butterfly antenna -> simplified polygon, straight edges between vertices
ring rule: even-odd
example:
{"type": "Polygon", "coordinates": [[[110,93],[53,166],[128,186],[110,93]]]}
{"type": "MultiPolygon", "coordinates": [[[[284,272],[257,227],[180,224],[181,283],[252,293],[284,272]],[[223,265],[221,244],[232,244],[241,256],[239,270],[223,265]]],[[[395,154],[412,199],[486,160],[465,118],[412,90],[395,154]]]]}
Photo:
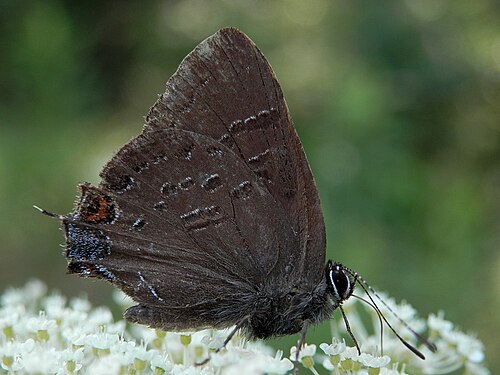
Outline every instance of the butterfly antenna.
{"type": "Polygon", "coordinates": [[[360,300],[366,304],[373,308],[377,315],[378,321],[379,319],[380,331],[380,343],[381,355],[383,355],[383,321],[381,317],[381,315],[379,311],[372,303],[365,299],[359,296],[352,294],[352,298],[353,297],[360,300]]]}
{"type": "Polygon", "coordinates": [[[63,216],[61,215],[49,212],[44,209],[41,208],[35,205],[33,205],[33,209],[34,208],[39,211],[43,214],[50,217],[61,219],[63,219],[63,216]]]}
{"type": "Polygon", "coordinates": [[[400,341],[411,351],[421,359],[425,359],[425,357],[420,351],[410,344],[399,335],[391,325],[385,317],[380,310],[378,306],[372,297],[369,292],[373,293],[378,300],[383,304],[398,321],[405,327],[424,345],[432,352],[436,352],[437,348],[434,344],[430,342],[424,337],[415,331],[389,307],[372,287],[360,276],[356,273],[349,269],[348,271],[352,276],[357,277],[357,282],[365,292],[369,298],[373,305],[380,315],[383,320],[400,341]]]}

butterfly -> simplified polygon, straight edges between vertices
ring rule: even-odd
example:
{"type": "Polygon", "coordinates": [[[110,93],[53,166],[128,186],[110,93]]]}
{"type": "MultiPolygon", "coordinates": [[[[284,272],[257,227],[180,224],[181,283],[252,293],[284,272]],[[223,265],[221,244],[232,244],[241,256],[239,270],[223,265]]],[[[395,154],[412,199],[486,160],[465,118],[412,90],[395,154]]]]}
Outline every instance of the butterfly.
{"type": "MultiPolygon", "coordinates": [[[[60,217],[66,240],[65,249],[69,272],[80,276],[104,279],[123,291],[138,304],[127,309],[124,316],[129,321],[169,331],[235,327],[226,342],[239,330],[247,337],[260,339],[300,333],[299,348],[304,344],[307,328],[326,319],[352,295],[356,284],[361,284],[358,274],[336,262],[325,262],[326,241],[324,220],[314,179],[275,74],[262,53],[246,35],[234,28],[224,28],[203,41],[184,59],[147,115],[142,132],[119,150],[103,168],[99,187],[86,183],[79,185],[79,197],[72,212],[60,217]]],[[[424,356],[410,345],[417,355],[424,356]]]]}

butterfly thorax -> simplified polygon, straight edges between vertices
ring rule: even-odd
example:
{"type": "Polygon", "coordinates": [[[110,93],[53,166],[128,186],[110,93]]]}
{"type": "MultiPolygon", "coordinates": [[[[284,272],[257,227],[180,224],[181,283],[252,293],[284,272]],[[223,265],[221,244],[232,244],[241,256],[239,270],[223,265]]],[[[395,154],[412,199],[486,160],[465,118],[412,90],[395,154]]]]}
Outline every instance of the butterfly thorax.
{"type": "MultiPolygon", "coordinates": [[[[258,295],[253,313],[247,325],[243,327],[248,336],[263,339],[271,337],[288,335],[300,332],[304,326],[313,325],[329,318],[334,310],[353,294],[355,282],[353,276],[339,263],[328,261],[321,281],[309,290],[305,290],[298,287],[271,289],[258,295]]],[[[269,285],[277,285],[273,283],[269,285]]]]}
{"type": "Polygon", "coordinates": [[[338,306],[330,296],[326,277],[323,277],[320,283],[311,290],[308,291],[293,287],[288,290],[277,290],[265,292],[258,296],[256,301],[255,306],[248,323],[243,328],[247,335],[253,338],[257,338],[264,339],[277,336],[281,336],[293,334],[301,331],[305,324],[316,324],[328,318],[336,307],[338,306]]]}

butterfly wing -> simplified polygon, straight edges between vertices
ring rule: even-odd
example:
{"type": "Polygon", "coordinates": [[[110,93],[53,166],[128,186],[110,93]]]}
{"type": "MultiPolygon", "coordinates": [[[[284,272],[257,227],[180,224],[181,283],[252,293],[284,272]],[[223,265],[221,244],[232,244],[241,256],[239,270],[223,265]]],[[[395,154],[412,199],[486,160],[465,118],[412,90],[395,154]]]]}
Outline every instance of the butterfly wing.
{"type": "Polygon", "coordinates": [[[324,226],[317,193],[311,173],[278,84],[268,63],[252,42],[236,29],[223,29],[200,44],[183,62],[167,84],[166,91],[151,109],[143,132],[121,149],[103,169],[99,188],[83,183],[75,211],[63,219],[69,271],[85,276],[103,278],[118,286],[141,304],[126,311],[128,319],[167,329],[189,329],[207,326],[222,327],[237,323],[253,304],[252,298],[272,278],[277,278],[286,286],[300,285],[306,289],[318,283],[322,275],[325,249],[324,226]]]}

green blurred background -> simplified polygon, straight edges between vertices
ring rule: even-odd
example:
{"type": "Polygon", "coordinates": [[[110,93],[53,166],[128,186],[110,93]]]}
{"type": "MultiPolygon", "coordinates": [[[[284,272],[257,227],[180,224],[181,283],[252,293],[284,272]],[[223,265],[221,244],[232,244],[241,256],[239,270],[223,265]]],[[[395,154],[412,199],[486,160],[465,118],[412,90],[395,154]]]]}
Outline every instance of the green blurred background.
{"type": "MultiPolygon", "coordinates": [[[[109,303],[111,287],[65,274],[65,260],[59,246],[63,241],[57,222],[41,215],[31,208],[34,203],[56,213],[70,212],[78,181],[98,182],[99,169],[121,145],[140,132],[144,116],[183,57],[200,41],[223,26],[236,26],[249,35],[269,59],[279,78],[318,184],[328,230],[329,256],[353,268],[379,289],[412,303],[423,315],[441,310],[464,331],[475,331],[486,344],[490,368],[500,368],[500,249],[500,5],[493,0],[381,1],[223,1],[42,1],[0,1],[0,289],[20,284],[36,276],[69,296],[86,291],[95,304],[109,303]]],[[[308,340],[329,339],[324,329],[317,329],[308,340]]]]}

